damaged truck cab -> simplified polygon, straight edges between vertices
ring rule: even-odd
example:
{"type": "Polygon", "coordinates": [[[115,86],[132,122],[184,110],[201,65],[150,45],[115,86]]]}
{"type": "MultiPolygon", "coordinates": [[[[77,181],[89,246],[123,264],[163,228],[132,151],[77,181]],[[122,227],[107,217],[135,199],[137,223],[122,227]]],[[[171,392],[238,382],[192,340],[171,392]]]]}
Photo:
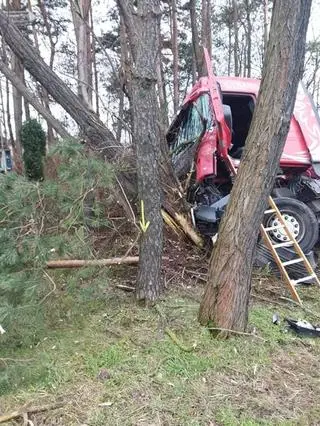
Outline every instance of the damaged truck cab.
{"type": "MultiPolygon", "coordinates": [[[[215,77],[211,71],[212,67],[208,66],[208,77],[202,77],[193,87],[187,96],[179,113],[171,125],[167,134],[167,139],[174,168],[179,179],[188,181],[188,201],[193,205],[192,214],[194,224],[202,234],[211,237],[216,233],[230,193],[234,176],[239,165],[252,119],[260,84],[260,80],[231,77],[215,77]]],[[[281,158],[272,194],[290,229],[304,251],[310,252],[318,240],[320,217],[320,123],[318,114],[313,102],[302,83],[300,82],[289,131],[281,158]]],[[[277,228],[271,236],[275,242],[284,242],[287,238],[286,234],[277,228]]],[[[277,218],[271,214],[264,219],[266,226],[277,226],[277,218]]]]}

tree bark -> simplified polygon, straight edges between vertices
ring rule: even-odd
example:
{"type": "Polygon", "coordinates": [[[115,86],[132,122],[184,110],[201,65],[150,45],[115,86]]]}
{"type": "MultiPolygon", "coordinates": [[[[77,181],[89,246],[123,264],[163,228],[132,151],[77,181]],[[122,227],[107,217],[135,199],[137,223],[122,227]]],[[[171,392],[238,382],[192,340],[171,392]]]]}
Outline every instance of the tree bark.
{"type": "Polygon", "coordinates": [[[172,0],[171,4],[172,8],[172,14],[171,37],[172,43],[173,65],[173,103],[174,115],[176,115],[178,111],[179,105],[179,63],[178,40],[178,35],[177,12],[177,5],[176,0],[172,0]]]}
{"type": "Polygon", "coordinates": [[[72,16],[76,38],[77,50],[78,89],[78,96],[85,104],[92,108],[92,62],[91,45],[90,22],[90,18],[91,0],[82,0],[78,1],[70,0],[72,16]]]}
{"type": "Polygon", "coordinates": [[[202,0],[202,9],[201,11],[202,19],[201,36],[202,46],[207,48],[208,52],[211,57],[212,51],[212,44],[211,23],[211,0],[202,0]]]}
{"type": "Polygon", "coordinates": [[[263,5],[263,31],[264,29],[263,36],[263,48],[264,46],[263,53],[264,53],[263,56],[265,58],[267,48],[268,38],[268,0],[264,0],[263,5]]]}
{"type": "Polygon", "coordinates": [[[203,50],[201,46],[201,42],[198,27],[198,22],[196,8],[196,0],[190,0],[189,4],[190,10],[191,27],[193,51],[195,60],[198,77],[206,76],[206,68],[204,60],[203,50]]]}
{"type": "MultiPolygon", "coordinates": [[[[16,89],[13,85],[13,96],[12,94],[13,102],[13,106],[15,130],[15,148],[19,156],[21,156],[22,151],[20,138],[20,134],[22,126],[23,108],[22,96],[16,89]]],[[[11,60],[12,65],[11,65],[13,73],[23,82],[24,80],[24,68],[22,63],[20,59],[13,53],[11,60]]],[[[7,3],[8,10],[17,11],[21,10],[21,0],[8,0],[7,3]]]]}
{"type": "Polygon", "coordinates": [[[162,60],[161,53],[160,53],[157,59],[157,91],[160,109],[160,116],[163,135],[165,131],[169,126],[168,113],[168,106],[165,89],[165,85],[163,77],[162,60]]]}
{"type": "Polygon", "coordinates": [[[250,16],[252,6],[249,0],[245,0],[246,23],[247,25],[246,32],[247,44],[246,42],[247,47],[246,62],[246,68],[247,70],[246,77],[250,78],[251,76],[251,65],[252,37],[252,29],[251,14],[250,16]]]}
{"type": "MultiPolygon", "coordinates": [[[[90,10],[90,27],[92,34],[91,46],[92,54],[92,64],[93,76],[92,78],[94,82],[95,106],[97,116],[99,117],[100,111],[99,86],[98,71],[97,67],[96,48],[96,40],[93,34],[93,18],[92,5],[91,3],[90,10]]],[[[117,138],[117,139],[120,143],[121,138],[117,138]]]]}
{"type": "Polygon", "coordinates": [[[154,302],[160,295],[160,273],[162,246],[162,230],[163,226],[161,212],[160,148],[161,138],[160,117],[156,92],[157,76],[157,63],[160,52],[160,0],[152,0],[138,1],[136,10],[125,0],[119,0],[118,2],[127,31],[130,36],[129,41],[133,62],[131,82],[132,98],[131,103],[133,118],[133,137],[136,151],[137,167],[138,191],[141,202],[141,214],[149,224],[148,229],[142,229],[139,252],[140,258],[138,270],[136,294],[137,299],[147,303],[154,302]]]}
{"type": "Polygon", "coordinates": [[[234,55],[234,72],[235,76],[239,76],[239,62],[238,58],[239,52],[239,35],[238,24],[239,26],[238,19],[238,5],[236,0],[233,0],[233,15],[234,35],[234,51],[233,49],[234,55]]]}
{"type": "Polygon", "coordinates": [[[38,101],[37,97],[33,95],[21,81],[5,64],[5,63],[0,60],[0,70],[4,75],[5,77],[9,79],[11,83],[19,93],[21,95],[44,117],[50,126],[52,126],[59,135],[64,138],[72,138],[71,136],[58,120],[56,120],[48,110],[38,101]]]}
{"type": "MultiPolygon", "coordinates": [[[[38,0],[37,4],[40,10],[48,36],[50,45],[50,56],[49,65],[52,70],[53,68],[54,61],[56,50],[56,42],[54,42],[52,35],[52,31],[45,3],[41,0],[38,0]]],[[[50,105],[50,101],[48,93],[43,87],[40,87],[39,92],[40,97],[42,100],[44,106],[50,115],[51,114],[50,105]]],[[[54,142],[54,136],[52,127],[47,120],[47,136],[48,146],[51,146],[54,142]]],[[[40,50],[39,46],[38,37],[35,27],[33,25],[33,34],[36,48],[40,55],[40,50]]],[[[28,0],[28,6],[31,13],[32,11],[31,0],[28,0]]]]}
{"type": "Polygon", "coordinates": [[[275,0],[273,10],[270,34],[260,90],[253,118],[239,170],[231,195],[229,203],[220,226],[218,240],[210,261],[208,282],[200,308],[199,319],[202,325],[212,321],[214,327],[242,331],[246,328],[248,316],[248,307],[251,284],[251,274],[255,248],[259,228],[269,195],[271,191],[289,127],[295,100],[298,83],[302,73],[307,28],[310,12],[311,0],[292,0],[289,7],[285,1],[275,0]]]}

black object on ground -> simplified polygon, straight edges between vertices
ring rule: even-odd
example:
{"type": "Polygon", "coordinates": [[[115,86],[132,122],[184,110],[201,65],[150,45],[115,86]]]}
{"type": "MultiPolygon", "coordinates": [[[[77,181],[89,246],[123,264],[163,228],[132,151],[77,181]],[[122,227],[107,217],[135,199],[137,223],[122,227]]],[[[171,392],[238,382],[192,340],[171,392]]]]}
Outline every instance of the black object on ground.
{"type": "Polygon", "coordinates": [[[309,321],[301,320],[295,320],[287,318],[285,318],[286,322],[288,323],[289,327],[297,333],[301,335],[312,337],[320,337],[320,326],[315,326],[308,322],[309,321]]]}

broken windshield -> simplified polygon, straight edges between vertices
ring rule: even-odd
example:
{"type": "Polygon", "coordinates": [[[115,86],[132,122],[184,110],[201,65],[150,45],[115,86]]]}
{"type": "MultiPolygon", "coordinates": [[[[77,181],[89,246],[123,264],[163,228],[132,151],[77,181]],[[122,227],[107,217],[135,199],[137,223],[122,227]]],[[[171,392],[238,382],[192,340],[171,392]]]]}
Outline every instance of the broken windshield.
{"type": "Polygon", "coordinates": [[[181,111],[175,122],[169,132],[167,137],[170,148],[171,157],[174,164],[178,161],[182,154],[189,150],[193,147],[197,145],[205,127],[207,131],[213,128],[213,117],[208,94],[204,92],[196,101],[192,103],[185,109],[181,111]]]}

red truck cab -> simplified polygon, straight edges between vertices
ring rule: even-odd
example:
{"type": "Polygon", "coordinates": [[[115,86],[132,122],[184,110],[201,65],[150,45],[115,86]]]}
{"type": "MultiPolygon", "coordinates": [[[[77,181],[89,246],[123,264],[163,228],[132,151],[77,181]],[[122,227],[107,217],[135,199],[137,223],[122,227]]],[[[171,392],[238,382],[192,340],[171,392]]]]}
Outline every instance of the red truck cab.
{"type": "MultiPolygon", "coordinates": [[[[233,177],[239,164],[250,126],[260,86],[260,80],[234,77],[215,77],[207,53],[206,54],[208,76],[199,79],[185,98],[181,110],[171,125],[167,134],[167,139],[174,168],[179,179],[183,180],[188,177],[189,186],[188,199],[191,204],[194,223],[201,233],[212,237],[216,232],[232,187],[233,177]]],[[[294,225],[294,234],[303,249],[307,251],[312,249],[318,239],[320,218],[320,123],[318,114],[313,102],[302,83],[300,83],[288,135],[278,168],[279,172],[272,194],[288,222],[294,225]]],[[[285,236],[278,232],[273,235],[275,242],[284,241],[285,236]]],[[[272,225],[275,218],[267,217],[268,223],[272,225]]]]}

